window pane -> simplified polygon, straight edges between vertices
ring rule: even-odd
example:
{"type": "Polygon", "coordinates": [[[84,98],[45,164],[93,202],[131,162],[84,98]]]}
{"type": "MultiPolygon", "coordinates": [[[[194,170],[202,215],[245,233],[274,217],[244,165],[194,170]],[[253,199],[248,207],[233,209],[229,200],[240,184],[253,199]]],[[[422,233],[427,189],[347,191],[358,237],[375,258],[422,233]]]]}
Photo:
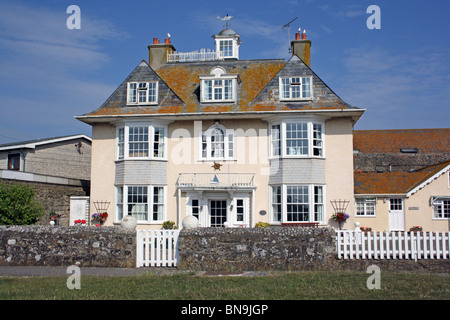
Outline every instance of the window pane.
{"type": "Polygon", "coordinates": [[[302,78],[302,97],[305,98],[310,98],[311,96],[311,78],[302,78]]]}
{"type": "Polygon", "coordinates": [[[233,98],[233,93],[232,80],[225,80],[225,88],[224,99],[227,100],[232,100],[233,98]]]}
{"type": "Polygon", "coordinates": [[[212,81],[210,80],[203,80],[203,88],[204,90],[203,95],[203,99],[206,100],[212,100],[212,81]]]}
{"type": "Polygon", "coordinates": [[[232,57],[233,55],[233,45],[232,40],[224,40],[220,41],[220,52],[222,52],[224,58],[225,57],[232,57]]]}
{"type": "Polygon", "coordinates": [[[149,149],[148,142],[148,127],[129,127],[129,157],[148,157],[148,147],[149,149]]]}
{"type": "Polygon", "coordinates": [[[214,158],[223,158],[224,156],[224,131],[218,128],[214,128],[211,133],[211,157],[214,158]]]}
{"type": "Polygon", "coordinates": [[[281,186],[275,186],[273,187],[272,188],[272,217],[273,221],[276,221],[281,222],[282,217],[281,206],[281,186]]]}
{"type": "Polygon", "coordinates": [[[282,98],[286,99],[290,98],[290,82],[289,78],[282,78],[282,90],[281,95],[282,93],[282,98]]]}
{"type": "Polygon", "coordinates": [[[156,102],[156,98],[157,94],[156,93],[156,83],[154,82],[150,83],[149,82],[148,95],[148,102],[156,102]]]}
{"type": "Polygon", "coordinates": [[[277,156],[281,155],[281,142],[280,137],[281,139],[280,125],[275,125],[273,126],[272,127],[271,137],[272,141],[272,156],[277,156]]]}
{"type": "Polygon", "coordinates": [[[131,215],[137,219],[135,220],[142,220],[146,221],[148,217],[148,206],[147,187],[141,186],[128,186],[128,206],[127,210],[128,215],[131,215]]]}
{"type": "Polygon", "coordinates": [[[128,102],[132,103],[136,103],[137,89],[137,83],[129,83],[128,100],[128,102]]]}
{"type": "Polygon", "coordinates": [[[286,126],[286,155],[308,155],[308,144],[307,123],[287,123],[286,126]]]}
{"type": "Polygon", "coordinates": [[[322,146],[323,142],[322,141],[322,125],[318,124],[313,124],[313,155],[316,156],[321,156],[323,155],[322,146]]]}
{"type": "Polygon", "coordinates": [[[153,197],[153,221],[159,221],[163,220],[164,208],[164,188],[162,187],[154,187],[153,192],[154,190],[153,197]]]}
{"type": "Polygon", "coordinates": [[[194,199],[193,198],[191,207],[192,209],[192,215],[198,219],[199,219],[200,208],[199,204],[199,200],[198,199],[194,199]]]}
{"type": "Polygon", "coordinates": [[[153,146],[154,157],[163,158],[164,156],[164,128],[156,127],[154,129],[154,144],[153,142],[154,148],[153,146]]]}
{"type": "Polygon", "coordinates": [[[147,88],[147,83],[139,83],[138,98],[139,103],[143,103],[147,102],[147,93],[148,95],[147,88]]]}
{"type": "Polygon", "coordinates": [[[117,190],[116,211],[117,213],[117,220],[120,221],[123,219],[123,187],[118,187],[117,190]]]}
{"type": "Polygon", "coordinates": [[[308,191],[308,186],[287,186],[287,221],[292,222],[296,222],[309,221],[309,214],[308,191]]]}

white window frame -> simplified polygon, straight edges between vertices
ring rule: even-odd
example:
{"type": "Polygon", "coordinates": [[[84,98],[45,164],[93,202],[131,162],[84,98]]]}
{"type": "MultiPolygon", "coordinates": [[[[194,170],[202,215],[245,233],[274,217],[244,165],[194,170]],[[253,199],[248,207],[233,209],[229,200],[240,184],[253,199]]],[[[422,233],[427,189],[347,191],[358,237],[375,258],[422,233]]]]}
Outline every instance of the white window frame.
{"type": "Polygon", "coordinates": [[[125,160],[162,160],[167,161],[168,128],[167,124],[160,123],[156,122],[152,123],[135,123],[132,122],[116,127],[116,161],[125,160]],[[130,156],[130,128],[136,128],[138,127],[147,128],[148,134],[148,141],[144,142],[147,146],[148,154],[145,156],[130,156]],[[164,130],[163,136],[158,136],[164,138],[156,142],[155,135],[157,132],[156,128],[164,130]],[[155,143],[157,143],[159,152],[155,153],[155,143]],[[123,130],[123,142],[120,141],[120,135],[123,130]],[[121,150],[121,143],[123,147],[121,150]]]}
{"type": "MultiPolygon", "coordinates": [[[[295,119],[290,120],[283,120],[269,123],[269,159],[278,158],[325,158],[325,140],[326,136],[325,131],[325,126],[323,121],[310,120],[304,119],[299,120],[295,119]],[[306,131],[307,135],[306,139],[308,144],[306,154],[294,152],[288,152],[287,140],[287,126],[290,124],[295,124],[306,125],[306,131]],[[280,139],[279,143],[280,147],[280,154],[275,154],[273,136],[274,138],[274,127],[280,125],[280,139]],[[321,130],[321,138],[319,139],[315,137],[315,127],[320,126],[321,130]]],[[[291,140],[295,140],[292,137],[291,140]]]]}
{"type": "Polygon", "coordinates": [[[219,67],[215,67],[211,70],[209,75],[200,75],[200,103],[235,103],[237,100],[237,96],[238,74],[226,74],[225,68],[219,67]],[[211,83],[211,90],[210,95],[207,91],[208,87],[209,89],[208,83],[211,83]],[[216,91],[221,96],[216,98],[216,91]],[[228,87],[228,96],[225,95],[228,87]],[[227,86],[227,81],[229,85],[227,86]],[[231,84],[231,89],[229,86],[231,84]]]}
{"type": "Polygon", "coordinates": [[[296,101],[313,100],[313,77],[311,76],[301,77],[303,76],[294,76],[290,77],[279,77],[279,95],[280,101],[296,101]],[[308,82],[310,96],[304,96],[305,88],[307,84],[307,80],[305,79],[309,79],[308,82]],[[287,92],[287,95],[284,93],[287,92]]]}
{"type": "Polygon", "coordinates": [[[374,196],[369,198],[356,198],[355,201],[355,216],[358,217],[376,217],[376,204],[377,200],[374,196]],[[368,205],[373,206],[373,214],[371,214],[371,207],[370,209],[368,205]],[[358,211],[361,210],[362,208],[362,211],[358,211]]]}
{"type": "Polygon", "coordinates": [[[326,186],[321,184],[280,184],[276,185],[270,185],[269,192],[270,224],[293,223],[300,223],[319,222],[319,224],[325,224],[326,218],[326,186]],[[288,187],[306,187],[308,192],[307,201],[306,205],[308,205],[308,221],[288,221],[288,217],[287,208],[288,204],[287,200],[288,192],[288,187]],[[273,206],[278,203],[273,203],[273,187],[281,187],[281,221],[277,221],[274,216],[275,212],[274,213],[273,206]],[[322,190],[322,202],[315,202],[315,188],[319,186],[322,190]],[[321,207],[321,220],[316,220],[316,208],[321,207]]]}
{"type": "Polygon", "coordinates": [[[158,81],[143,81],[139,82],[127,82],[127,105],[158,105],[158,93],[159,85],[158,81]],[[139,101],[142,93],[145,97],[145,101],[139,101]],[[134,90],[134,99],[132,99],[132,93],[134,90]],[[150,94],[154,91],[154,95],[150,94]]]}
{"type": "Polygon", "coordinates": [[[450,212],[446,214],[449,216],[447,217],[444,216],[444,206],[447,206],[447,210],[449,210],[450,204],[450,198],[441,198],[437,197],[433,200],[432,207],[432,219],[435,220],[449,220],[450,218],[450,212]],[[441,212],[436,212],[440,209],[441,212]],[[447,201],[447,204],[443,203],[447,201]]]}
{"type": "Polygon", "coordinates": [[[221,53],[221,57],[226,58],[230,58],[234,57],[234,41],[231,39],[220,39],[222,40],[218,40],[219,48],[219,52],[221,53]],[[227,50],[222,50],[225,48],[227,48],[227,50]],[[230,54],[225,54],[227,53],[232,53],[230,54]],[[231,48],[231,51],[228,49],[231,48]],[[227,44],[224,43],[226,42],[227,44]]]}
{"type": "Polygon", "coordinates": [[[232,129],[228,129],[222,125],[218,124],[214,124],[205,131],[200,134],[199,148],[200,154],[200,159],[205,161],[226,160],[235,160],[236,145],[235,136],[235,131],[232,129]],[[212,132],[216,129],[220,129],[224,134],[223,146],[224,146],[223,152],[223,156],[212,155],[212,147],[214,142],[212,140],[213,137],[212,132]],[[205,150],[207,155],[202,152],[205,150]],[[205,148],[204,144],[206,144],[206,151],[205,148]]]}
{"type": "Polygon", "coordinates": [[[147,206],[147,219],[143,220],[141,219],[136,221],[139,224],[161,224],[167,220],[167,186],[159,185],[121,185],[116,187],[116,199],[115,222],[120,223],[121,219],[127,215],[128,215],[128,196],[129,188],[136,187],[143,187],[147,188],[147,202],[145,203],[147,206]],[[154,201],[154,188],[162,188],[163,192],[163,201],[162,205],[163,205],[162,219],[153,219],[154,209],[154,205],[158,205],[154,201]],[[120,210],[122,214],[122,217],[120,217],[120,210]],[[122,195],[122,199],[120,199],[120,195],[122,195]],[[122,189],[122,192],[118,191],[122,189]]]}

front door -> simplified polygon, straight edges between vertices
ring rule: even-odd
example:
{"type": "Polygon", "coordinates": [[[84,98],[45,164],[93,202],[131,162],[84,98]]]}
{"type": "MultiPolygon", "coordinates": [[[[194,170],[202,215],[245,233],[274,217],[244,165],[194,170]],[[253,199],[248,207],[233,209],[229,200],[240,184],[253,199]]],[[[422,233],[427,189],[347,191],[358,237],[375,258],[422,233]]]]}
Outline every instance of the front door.
{"type": "Polygon", "coordinates": [[[210,227],[223,227],[224,222],[226,222],[227,218],[227,201],[225,200],[210,200],[209,203],[210,227]]]}
{"type": "Polygon", "coordinates": [[[392,198],[391,200],[390,198],[389,211],[389,227],[391,231],[403,231],[404,229],[404,216],[403,203],[403,199],[396,198],[392,198]]]}

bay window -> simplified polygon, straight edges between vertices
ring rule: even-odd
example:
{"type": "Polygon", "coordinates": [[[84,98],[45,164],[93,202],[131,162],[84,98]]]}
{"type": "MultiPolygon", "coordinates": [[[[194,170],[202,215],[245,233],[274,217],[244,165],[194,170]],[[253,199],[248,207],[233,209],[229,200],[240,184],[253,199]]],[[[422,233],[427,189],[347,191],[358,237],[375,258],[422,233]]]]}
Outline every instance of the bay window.
{"type": "Polygon", "coordinates": [[[323,124],[319,122],[296,120],[285,120],[270,125],[270,157],[324,157],[324,143],[323,124]]]}
{"type": "Polygon", "coordinates": [[[302,222],[316,222],[323,223],[325,218],[324,215],[324,206],[325,202],[324,191],[325,186],[319,185],[278,185],[274,186],[271,186],[271,202],[270,206],[271,210],[271,223],[302,222]]]}
{"type": "Polygon", "coordinates": [[[116,222],[119,222],[123,219],[124,215],[131,215],[140,223],[161,223],[165,220],[166,212],[166,187],[162,186],[157,186],[125,185],[116,187],[116,222]]]}
{"type": "Polygon", "coordinates": [[[117,160],[137,159],[166,159],[167,148],[166,144],[167,138],[167,128],[168,127],[150,124],[132,124],[117,128],[116,149],[117,156],[116,157],[117,160]]]}

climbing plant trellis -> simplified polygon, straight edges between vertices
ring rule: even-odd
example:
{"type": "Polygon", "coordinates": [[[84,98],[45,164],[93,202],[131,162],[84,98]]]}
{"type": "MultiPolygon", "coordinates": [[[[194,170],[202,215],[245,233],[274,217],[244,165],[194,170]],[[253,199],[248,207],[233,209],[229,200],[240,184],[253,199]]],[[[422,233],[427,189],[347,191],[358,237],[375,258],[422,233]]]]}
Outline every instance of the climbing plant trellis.
{"type": "Polygon", "coordinates": [[[92,215],[92,218],[94,221],[103,222],[105,221],[108,215],[107,211],[109,207],[110,203],[109,201],[95,201],[93,202],[96,212],[96,213],[92,215]]]}

